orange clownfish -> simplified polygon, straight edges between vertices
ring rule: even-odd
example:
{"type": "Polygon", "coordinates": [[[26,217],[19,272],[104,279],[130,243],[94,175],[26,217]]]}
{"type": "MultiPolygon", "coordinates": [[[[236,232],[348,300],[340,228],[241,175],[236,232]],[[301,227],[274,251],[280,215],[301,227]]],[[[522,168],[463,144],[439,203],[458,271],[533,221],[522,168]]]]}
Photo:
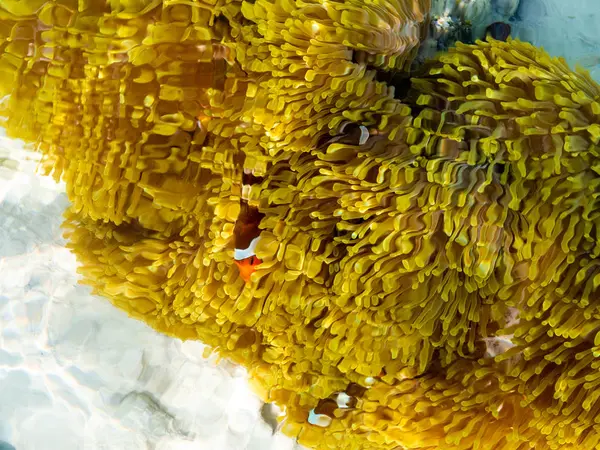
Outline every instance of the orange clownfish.
{"type": "Polygon", "coordinates": [[[259,237],[255,237],[252,241],[251,245],[247,248],[242,250],[243,249],[235,248],[234,261],[238,268],[240,273],[241,278],[247,283],[250,279],[251,275],[255,272],[257,266],[263,262],[254,254],[254,250],[258,241],[259,237]]]}
{"type": "MultiPolygon", "coordinates": [[[[256,271],[257,266],[263,262],[256,257],[255,249],[260,237],[260,230],[259,225],[264,215],[255,207],[248,204],[248,194],[253,184],[261,182],[262,178],[254,175],[252,170],[245,168],[242,177],[242,197],[240,202],[241,210],[234,227],[235,247],[234,261],[239,270],[240,276],[245,282],[249,282],[252,274],[256,271]]],[[[341,134],[333,137],[325,135],[326,140],[322,145],[327,145],[337,142],[352,145],[364,145],[369,138],[370,132],[366,127],[349,121],[342,124],[339,130],[341,134]]]]}
{"type": "MultiPolygon", "coordinates": [[[[242,198],[240,213],[236,222],[234,230],[235,244],[234,261],[238,268],[241,277],[245,282],[249,282],[251,276],[255,271],[257,266],[263,262],[255,255],[255,249],[260,237],[260,232],[259,225],[264,215],[255,207],[248,205],[246,199],[242,198]]],[[[249,190],[249,185],[258,179],[245,171],[243,179],[245,190],[249,190]]]]}

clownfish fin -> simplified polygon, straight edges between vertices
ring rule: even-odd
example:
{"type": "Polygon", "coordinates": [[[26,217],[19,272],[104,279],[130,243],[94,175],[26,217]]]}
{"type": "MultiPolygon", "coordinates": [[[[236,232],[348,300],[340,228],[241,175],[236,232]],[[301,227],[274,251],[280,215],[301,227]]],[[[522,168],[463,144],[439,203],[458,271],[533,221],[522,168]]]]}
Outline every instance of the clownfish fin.
{"type": "Polygon", "coordinates": [[[256,271],[257,266],[263,262],[255,256],[251,256],[241,260],[234,260],[234,261],[238,268],[241,277],[245,282],[249,282],[252,274],[256,271]]]}

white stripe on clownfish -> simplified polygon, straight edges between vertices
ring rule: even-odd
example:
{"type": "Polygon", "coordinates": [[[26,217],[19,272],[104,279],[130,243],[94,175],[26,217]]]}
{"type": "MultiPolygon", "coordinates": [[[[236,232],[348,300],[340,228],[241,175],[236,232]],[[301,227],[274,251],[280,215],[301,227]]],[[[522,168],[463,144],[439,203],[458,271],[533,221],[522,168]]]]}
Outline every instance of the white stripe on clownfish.
{"type": "Polygon", "coordinates": [[[329,138],[319,145],[323,145],[327,146],[331,144],[338,143],[349,145],[362,145],[366,144],[370,136],[369,130],[364,125],[357,126],[357,124],[351,122],[347,122],[342,124],[339,130],[339,134],[329,138]],[[348,126],[352,126],[349,130],[345,130],[348,126]]]}
{"type": "Polygon", "coordinates": [[[312,425],[318,426],[321,427],[327,427],[331,424],[332,420],[332,418],[328,416],[323,414],[316,414],[313,408],[309,413],[309,415],[307,421],[312,425]]]}
{"type": "Polygon", "coordinates": [[[247,249],[243,249],[235,248],[234,253],[234,259],[239,261],[248,258],[255,256],[255,250],[259,240],[261,236],[256,236],[251,242],[247,249]]]}
{"type": "Polygon", "coordinates": [[[251,185],[247,184],[243,184],[242,187],[242,192],[241,197],[244,201],[248,202],[250,198],[249,199],[251,189],[251,185]]]}
{"type": "MultiPolygon", "coordinates": [[[[360,130],[360,134],[358,137],[358,145],[364,145],[367,141],[370,135],[368,130],[365,126],[361,125],[358,128],[359,132],[360,130]]],[[[345,130],[348,126],[352,125],[356,126],[357,125],[351,122],[346,122],[341,125],[341,126],[339,130],[342,135],[343,136],[339,136],[340,138],[344,138],[343,134],[345,130]]]]}
{"type": "Polygon", "coordinates": [[[513,334],[509,335],[488,337],[482,339],[486,345],[486,357],[491,358],[504,353],[515,346],[515,345],[512,341],[513,334]]]}
{"type": "Polygon", "coordinates": [[[336,398],[336,401],[338,408],[344,409],[349,408],[350,402],[353,398],[344,392],[339,392],[336,398]]]}
{"type": "Polygon", "coordinates": [[[365,126],[360,126],[360,130],[361,132],[359,140],[359,145],[364,145],[367,141],[369,137],[369,132],[365,126]]]}

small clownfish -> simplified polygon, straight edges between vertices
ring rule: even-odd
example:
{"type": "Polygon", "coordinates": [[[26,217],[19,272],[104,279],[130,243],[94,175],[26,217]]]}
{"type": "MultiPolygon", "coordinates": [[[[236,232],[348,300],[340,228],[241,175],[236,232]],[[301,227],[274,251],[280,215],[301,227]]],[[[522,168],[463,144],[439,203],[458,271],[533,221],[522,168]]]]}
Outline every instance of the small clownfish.
{"type": "Polygon", "coordinates": [[[339,134],[335,136],[330,136],[329,134],[325,134],[317,143],[317,147],[327,146],[334,143],[339,143],[349,145],[357,145],[361,146],[367,143],[370,136],[370,132],[365,126],[347,121],[347,122],[342,123],[339,129],[339,134]]]}
{"type": "Polygon", "coordinates": [[[255,256],[251,256],[242,260],[236,260],[234,261],[237,266],[239,270],[240,276],[245,282],[249,282],[251,275],[255,272],[258,265],[262,263],[260,259],[255,256]]]}
{"type": "MultiPolygon", "coordinates": [[[[245,282],[249,282],[252,274],[256,271],[256,267],[263,262],[255,255],[255,249],[260,237],[260,230],[259,225],[264,215],[255,207],[249,205],[247,195],[250,191],[252,184],[262,181],[262,178],[255,176],[252,171],[246,168],[243,172],[242,179],[242,196],[240,204],[241,208],[234,230],[235,246],[234,261],[239,270],[240,276],[245,282]]],[[[370,137],[370,132],[365,126],[350,122],[345,122],[340,127],[338,137],[325,136],[326,141],[321,144],[328,145],[337,142],[350,145],[364,145],[370,137]]]]}
{"type": "Polygon", "coordinates": [[[252,240],[252,241],[249,247],[245,249],[235,248],[234,261],[238,268],[241,277],[245,282],[249,282],[251,276],[255,271],[257,266],[263,262],[254,254],[256,245],[259,239],[259,235],[252,240]]]}
{"type": "MultiPolygon", "coordinates": [[[[242,196],[240,213],[234,227],[235,248],[234,255],[234,261],[239,270],[240,276],[245,282],[249,282],[252,274],[256,271],[256,267],[263,262],[255,254],[256,247],[260,238],[260,230],[259,225],[264,215],[258,211],[256,207],[251,206],[247,203],[247,199],[242,196]]],[[[259,180],[245,170],[243,178],[243,192],[249,191],[250,185],[259,180]]]]}

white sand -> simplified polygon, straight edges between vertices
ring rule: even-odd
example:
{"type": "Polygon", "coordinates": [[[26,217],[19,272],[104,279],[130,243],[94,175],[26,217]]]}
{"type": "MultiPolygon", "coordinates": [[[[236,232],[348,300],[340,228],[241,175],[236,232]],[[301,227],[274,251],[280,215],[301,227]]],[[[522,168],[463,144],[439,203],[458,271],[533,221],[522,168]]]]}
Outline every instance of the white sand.
{"type": "MultiPolygon", "coordinates": [[[[64,247],[60,234],[61,215],[67,203],[62,187],[49,179],[33,175],[33,164],[26,164],[19,173],[0,168],[0,353],[0,439],[13,445],[18,450],[190,450],[293,449],[294,443],[280,434],[274,436],[259,414],[261,403],[249,390],[244,369],[202,358],[203,346],[197,342],[182,342],[161,335],[112,306],[104,299],[91,296],[88,287],[76,285],[75,259],[64,247]]],[[[15,142],[0,138],[0,148],[15,147],[15,142]]]]}
{"type": "MultiPolygon", "coordinates": [[[[183,343],[160,335],[109,304],[106,300],[92,297],[87,287],[77,286],[74,258],[64,247],[60,234],[61,215],[67,203],[61,186],[33,174],[33,164],[23,164],[19,173],[0,167],[0,441],[10,442],[17,450],[203,450],[285,450],[294,448],[292,441],[278,434],[272,437],[270,428],[259,418],[260,402],[248,389],[244,370],[202,359],[202,344],[193,342],[183,343]]],[[[600,2],[596,0],[523,0],[518,14],[524,22],[513,24],[514,35],[545,47],[551,54],[567,56],[570,63],[580,62],[600,81],[600,2]]],[[[14,156],[22,155],[16,143],[0,137],[0,162],[4,149],[10,149],[14,156]]],[[[504,0],[480,0],[494,4],[504,0]]]]}

